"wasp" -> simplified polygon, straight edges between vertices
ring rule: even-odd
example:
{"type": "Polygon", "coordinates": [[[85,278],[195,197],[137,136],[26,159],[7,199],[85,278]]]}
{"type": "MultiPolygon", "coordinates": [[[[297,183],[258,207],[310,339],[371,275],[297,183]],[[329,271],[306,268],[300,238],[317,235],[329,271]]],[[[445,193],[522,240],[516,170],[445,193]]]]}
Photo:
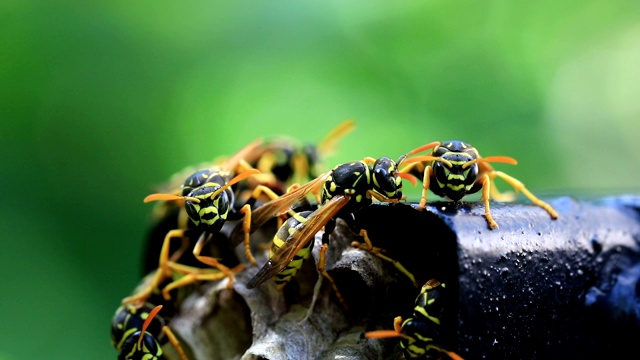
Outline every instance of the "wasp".
{"type": "Polygon", "coordinates": [[[118,360],[125,360],[147,359],[152,360],[164,360],[165,358],[162,346],[164,346],[169,340],[179,353],[182,360],[187,360],[184,351],[168,326],[165,325],[166,319],[157,313],[163,308],[162,304],[152,308],[145,304],[144,306],[137,308],[130,305],[123,305],[117,310],[113,320],[111,333],[112,339],[112,343],[118,352],[118,360]]]}
{"type": "Polygon", "coordinates": [[[364,334],[366,338],[375,339],[395,337],[401,337],[400,344],[406,358],[440,359],[444,355],[451,359],[458,360],[463,360],[460,356],[453,352],[446,350],[438,344],[440,333],[441,319],[444,308],[444,293],[446,290],[446,285],[432,278],[423,285],[420,292],[415,301],[415,305],[413,313],[413,317],[403,320],[401,316],[394,318],[394,330],[381,330],[368,332],[364,334]]]}
{"type": "MultiPolygon", "coordinates": [[[[161,252],[159,269],[156,273],[155,278],[146,289],[135,295],[126,298],[122,301],[126,303],[132,302],[141,303],[170,275],[170,268],[178,266],[177,262],[172,262],[170,266],[166,265],[169,251],[169,244],[174,237],[183,239],[200,234],[192,252],[194,257],[202,263],[218,269],[229,279],[228,288],[232,286],[234,279],[233,271],[213,257],[201,255],[203,248],[213,236],[219,233],[226,221],[231,220],[242,220],[245,246],[245,252],[252,263],[256,263],[249,249],[249,226],[251,219],[251,205],[245,204],[238,211],[234,206],[235,196],[231,186],[259,173],[259,170],[249,167],[243,160],[245,155],[259,145],[260,139],[250,144],[230,159],[221,165],[199,170],[188,177],[181,187],[179,196],[175,191],[168,193],[158,193],[147,196],[144,201],[148,202],[161,200],[183,202],[184,211],[189,221],[187,226],[169,231],[165,236],[161,252]],[[233,169],[242,169],[237,175],[233,176],[233,169]]],[[[264,192],[273,198],[277,198],[276,194],[264,186],[258,186],[253,190],[256,197],[264,192]]]]}
{"type": "MultiPolygon", "coordinates": [[[[121,305],[116,311],[113,317],[111,327],[111,338],[112,344],[119,354],[118,359],[134,360],[139,359],[150,359],[161,360],[165,358],[162,347],[169,342],[177,351],[182,360],[187,360],[185,353],[178,340],[171,330],[168,324],[177,311],[177,306],[188,293],[185,287],[169,300],[160,294],[160,289],[164,286],[154,286],[153,291],[143,303],[139,304],[126,303],[121,305]],[[163,309],[162,314],[158,313],[163,309]]],[[[153,272],[148,274],[138,286],[135,292],[141,288],[145,288],[156,279],[153,272]]],[[[162,285],[168,285],[175,279],[180,279],[179,272],[174,272],[172,278],[166,279],[162,285]]],[[[212,268],[206,271],[217,271],[212,268]]]]}
{"type": "Polygon", "coordinates": [[[166,359],[161,347],[170,342],[176,350],[181,360],[188,360],[178,340],[166,323],[170,318],[158,314],[164,305],[159,305],[152,308],[147,303],[139,308],[129,305],[123,305],[116,311],[111,328],[111,342],[118,352],[118,360],[135,360],[139,359],[160,360],[166,359]]]}
{"type": "MultiPolygon", "coordinates": [[[[296,212],[281,225],[272,240],[272,246],[270,250],[270,258],[278,251],[280,247],[287,246],[287,241],[291,240],[290,235],[294,233],[297,227],[306,222],[308,218],[313,212],[311,211],[304,211],[300,212],[296,212]]],[[[308,244],[304,245],[294,256],[290,262],[278,273],[274,277],[277,289],[280,290],[288,283],[297,272],[302,265],[303,262],[308,259],[313,248],[313,241],[309,241],[308,244]]]]}
{"type": "Polygon", "coordinates": [[[335,282],[324,270],[324,254],[327,249],[330,235],[334,230],[337,217],[347,218],[349,214],[353,213],[372,203],[373,199],[383,202],[397,202],[403,199],[402,190],[402,179],[411,177],[398,171],[398,166],[410,155],[423,151],[421,146],[400,157],[397,162],[387,157],[382,157],[378,159],[368,158],[358,161],[339,165],[309,182],[290,191],[278,198],[270,201],[257,208],[253,213],[250,230],[256,229],[272,217],[281,215],[290,210],[291,205],[303,200],[309,194],[313,194],[318,198],[319,208],[302,219],[291,220],[297,222],[295,228],[288,224],[286,239],[278,241],[278,245],[273,249],[267,262],[247,284],[247,288],[253,288],[284,271],[288,266],[299,267],[301,263],[292,262],[309,244],[314,235],[324,227],[319,265],[322,275],[328,278],[335,287],[335,282]]]}
{"type": "Polygon", "coordinates": [[[317,145],[309,144],[303,144],[292,138],[282,136],[271,139],[247,154],[245,159],[250,165],[259,170],[264,177],[271,176],[270,180],[262,179],[262,184],[268,184],[282,195],[290,185],[303,183],[315,178],[323,172],[322,167],[325,158],[331,155],[340,139],[355,129],[355,120],[348,119],[335,126],[317,145]]]}
{"type": "MultiPolygon", "coordinates": [[[[170,241],[165,241],[162,247],[158,268],[147,275],[136,288],[132,296],[123,300],[123,304],[117,309],[112,321],[111,336],[114,347],[119,351],[120,359],[164,359],[161,347],[169,341],[177,351],[182,360],[187,359],[179,342],[167,324],[177,312],[179,306],[186,297],[193,292],[196,282],[221,280],[227,276],[224,272],[213,268],[201,268],[184,265],[177,262],[187,248],[183,247],[178,251],[169,256],[170,241]],[[163,308],[162,316],[158,313],[163,308]],[[159,272],[164,275],[158,277],[159,272]]],[[[244,265],[240,265],[230,270],[236,272],[242,269],[244,265]]]]}
{"type": "Polygon", "coordinates": [[[517,161],[511,157],[499,156],[481,157],[477,149],[464,141],[450,140],[442,143],[434,142],[425,147],[425,149],[432,148],[431,154],[424,156],[418,156],[407,160],[407,167],[414,167],[421,173],[423,181],[423,187],[420,201],[418,205],[418,210],[423,210],[427,202],[427,190],[430,189],[434,194],[458,202],[465,196],[482,190],[482,197],[485,207],[485,215],[490,229],[497,229],[498,225],[491,215],[489,202],[490,198],[508,200],[509,196],[499,193],[495,186],[494,181],[496,177],[502,178],[517,191],[521,192],[536,205],[546,210],[553,219],[559,218],[557,212],[547,203],[539,199],[528,190],[522,182],[503,172],[494,170],[490,162],[504,163],[516,165],[517,161]]]}

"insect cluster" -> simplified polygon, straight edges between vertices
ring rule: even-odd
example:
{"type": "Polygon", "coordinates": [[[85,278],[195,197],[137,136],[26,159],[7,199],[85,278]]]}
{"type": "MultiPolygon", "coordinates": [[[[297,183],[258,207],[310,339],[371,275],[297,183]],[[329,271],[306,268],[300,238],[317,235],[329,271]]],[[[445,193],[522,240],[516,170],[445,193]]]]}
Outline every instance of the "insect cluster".
{"type": "Polygon", "coordinates": [[[389,157],[369,158],[338,165],[327,171],[322,167],[339,140],[356,127],[351,119],[340,124],[316,145],[300,145],[297,141],[286,138],[253,141],[235,154],[179,172],[156,192],[143,200],[155,203],[153,214],[156,225],[147,250],[147,275],[131,295],[125,298],[113,317],[111,335],[119,359],[165,359],[163,348],[170,346],[181,360],[191,359],[188,351],[171,329],[171,320],[178,313],[184,300],[212,282],[224,284],[229,291],[240,288],[247,292],[270,287],[282,291],[301,270],[313,251],[317,236],[317,282],[304,321],[311,318],[323,279],[327,280],[332,294],[344,313],[352,312],[360,306],[343,293],[348,282],[338,282],[327,269],[329,250],[338,227],[342,226],[361,240],[348,244],[350,249],[392,265],[392,270],[415,288],[413,314],[407,321],[397,316],[391,330],[372,329],[365,324],[359,341],[395,341],[376,339],[400,338],[399,344],[406,358],[462,358],[441,343],[441,326],[446,327],[447,292],[445,284],[438,279],[430,279],[423,284],[399,261],[385,254],[385,249],[375,246],[357,215],[375,202],[387,203],[391,206],[405,206],[416,212],[423,211],[427,204],[427,190],[458,203],[466,195],[481,191],[487,224],[491,230],[499,228],[490,211],[490,198],[505,199],[492,184],[496,177],[503,179],[555,219],[559,216],[552,207],[529,192],[520,181],[491,167],[490,162],[517,163],[511,157],[481,157],[475,148],[462,141],[434,142],[417,147],[394,159],[389,157]],[[423,189],[420,202],[412,207],[403,196],[403,179],[415,185],[421,180],[423,189]],[[240,244],[244,244],[239,257],[234,250],[240,244]],[[268,239],[256,244],[259,237],[268,239]]]}

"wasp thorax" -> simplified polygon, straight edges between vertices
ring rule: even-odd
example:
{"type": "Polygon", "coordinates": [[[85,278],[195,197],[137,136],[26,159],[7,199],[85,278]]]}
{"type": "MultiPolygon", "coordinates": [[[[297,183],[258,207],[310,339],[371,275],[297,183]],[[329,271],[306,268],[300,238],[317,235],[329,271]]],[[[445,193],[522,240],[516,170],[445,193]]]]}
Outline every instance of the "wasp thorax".
{"type": "Polygon", "coordinates": [[[182,196],[186,196],[195,189],[204,185],[208,182],[212,175],[212,169],[204,169],[196,172],[191,175],[187,178],[182,186],[182,196]]]}

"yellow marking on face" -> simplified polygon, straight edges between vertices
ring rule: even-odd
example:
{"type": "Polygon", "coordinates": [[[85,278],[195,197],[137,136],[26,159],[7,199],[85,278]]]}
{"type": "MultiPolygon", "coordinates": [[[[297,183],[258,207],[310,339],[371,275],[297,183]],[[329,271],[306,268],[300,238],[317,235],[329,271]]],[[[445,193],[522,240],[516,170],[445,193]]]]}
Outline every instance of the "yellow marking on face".
{"type": "Polygon", "coordinates": [[[447,179],[450,180],[455,180],[455,179],[459,180],[464,181],[465,177],[466,176],[459,174],[461,175],[455,174],[448,174],[447,179]]]}
{"type": "Polygon", "coordinates": [[[464,184],[455,185],[451,184],[446,184],[446,187],[450,188],[451,190],[458,191],[461,189],[465,187],[464,184]]]}
{"type": "Polygon", "coordinates": [[[355,198],[357,203],[360,203],[362,200],[362,195],[357,195],[355,198]]]}
{"type": "Polygon", "coordinates": [[[450,163],[455,166],[461,166],[467,163],[467,162],[471,160],[469,160],[453,161],[449,160],[450,163]]]}

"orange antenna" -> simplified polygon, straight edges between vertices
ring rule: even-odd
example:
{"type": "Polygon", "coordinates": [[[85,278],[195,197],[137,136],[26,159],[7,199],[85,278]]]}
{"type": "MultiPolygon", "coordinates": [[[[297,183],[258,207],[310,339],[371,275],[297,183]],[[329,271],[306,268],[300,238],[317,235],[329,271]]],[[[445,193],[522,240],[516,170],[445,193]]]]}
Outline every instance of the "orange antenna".
{"type": "Polygon", "coordinates": [[[198,203],[201,201],[197,198],[185,196],[180,196],[172,194],[168,194],[158,193],[157,194],[153,194],[149,195],[144,199],[144,203],[146,203],[154,201],[162,201],[177,200],[192,201],[198,203]]]}
{"type": "Polygon", "coordinates": [[[367,338],[377,339],[386,338],[401,337],[410,340],[414,339],[402,333],[401,333],[394,330],[376,330],[378,331],[373,331],[367,332],[363,335],[367,338]]]}
{"type": "Polygon", "coordinates": [[[213,199],[219,194],[223,191],[235,184],[253,175],[258,174],[261,172],[257,169],[249,169],[242,172],[229,181],[228,183],[218,189],[212,194],[210,198],[213,199]]]}
{"type": "Polygon", "coordinates": [[[400,157],[398,161],[397,162],[397,166],[398,166],[408,157],[414,154],[422,152],[427,150],[432,149],[440,145],[440,142],[436,141],[437,142],[432,142],[428,144],[420,146],[420,147],[414,149],[400,157]]]}
{"type": "Polygon", "coordinates": [[[431,155],[425,155],[421,156],[417,156],[409,159],[407,161],[408,164],[419,162],[437,161],[443,163],[449,167],[452,167],[452,165],[448,160],[444,159],[441,157],[435,157],[431,155]]]}
{"type": "Polygon", "coordinates": [[[158,305],[149,313],[143,324],[141,331],[140,337],[137,345],[139,350],[141,350],[142,346],[142,341],[146,332],[147,329],[153,319],[162,308],[163,307],[162,305],[158,305]]]}
{"type": "Polygon", "coordinates": [[[401,178],[410,181],[415,187],[417,184],[417,179],[415,176],[408,173],[399,172],[397,175],[401,178]]]}
{"type": "Polygon", "coordinates": [[[463,169],[477,163],[490,162],[506,163],[508,164],[517,165],[517,161],[513,158],[505,156],[490,156],[492,157],[479,158],[468,162],[463,165],[462,166],[463,169]]]}

